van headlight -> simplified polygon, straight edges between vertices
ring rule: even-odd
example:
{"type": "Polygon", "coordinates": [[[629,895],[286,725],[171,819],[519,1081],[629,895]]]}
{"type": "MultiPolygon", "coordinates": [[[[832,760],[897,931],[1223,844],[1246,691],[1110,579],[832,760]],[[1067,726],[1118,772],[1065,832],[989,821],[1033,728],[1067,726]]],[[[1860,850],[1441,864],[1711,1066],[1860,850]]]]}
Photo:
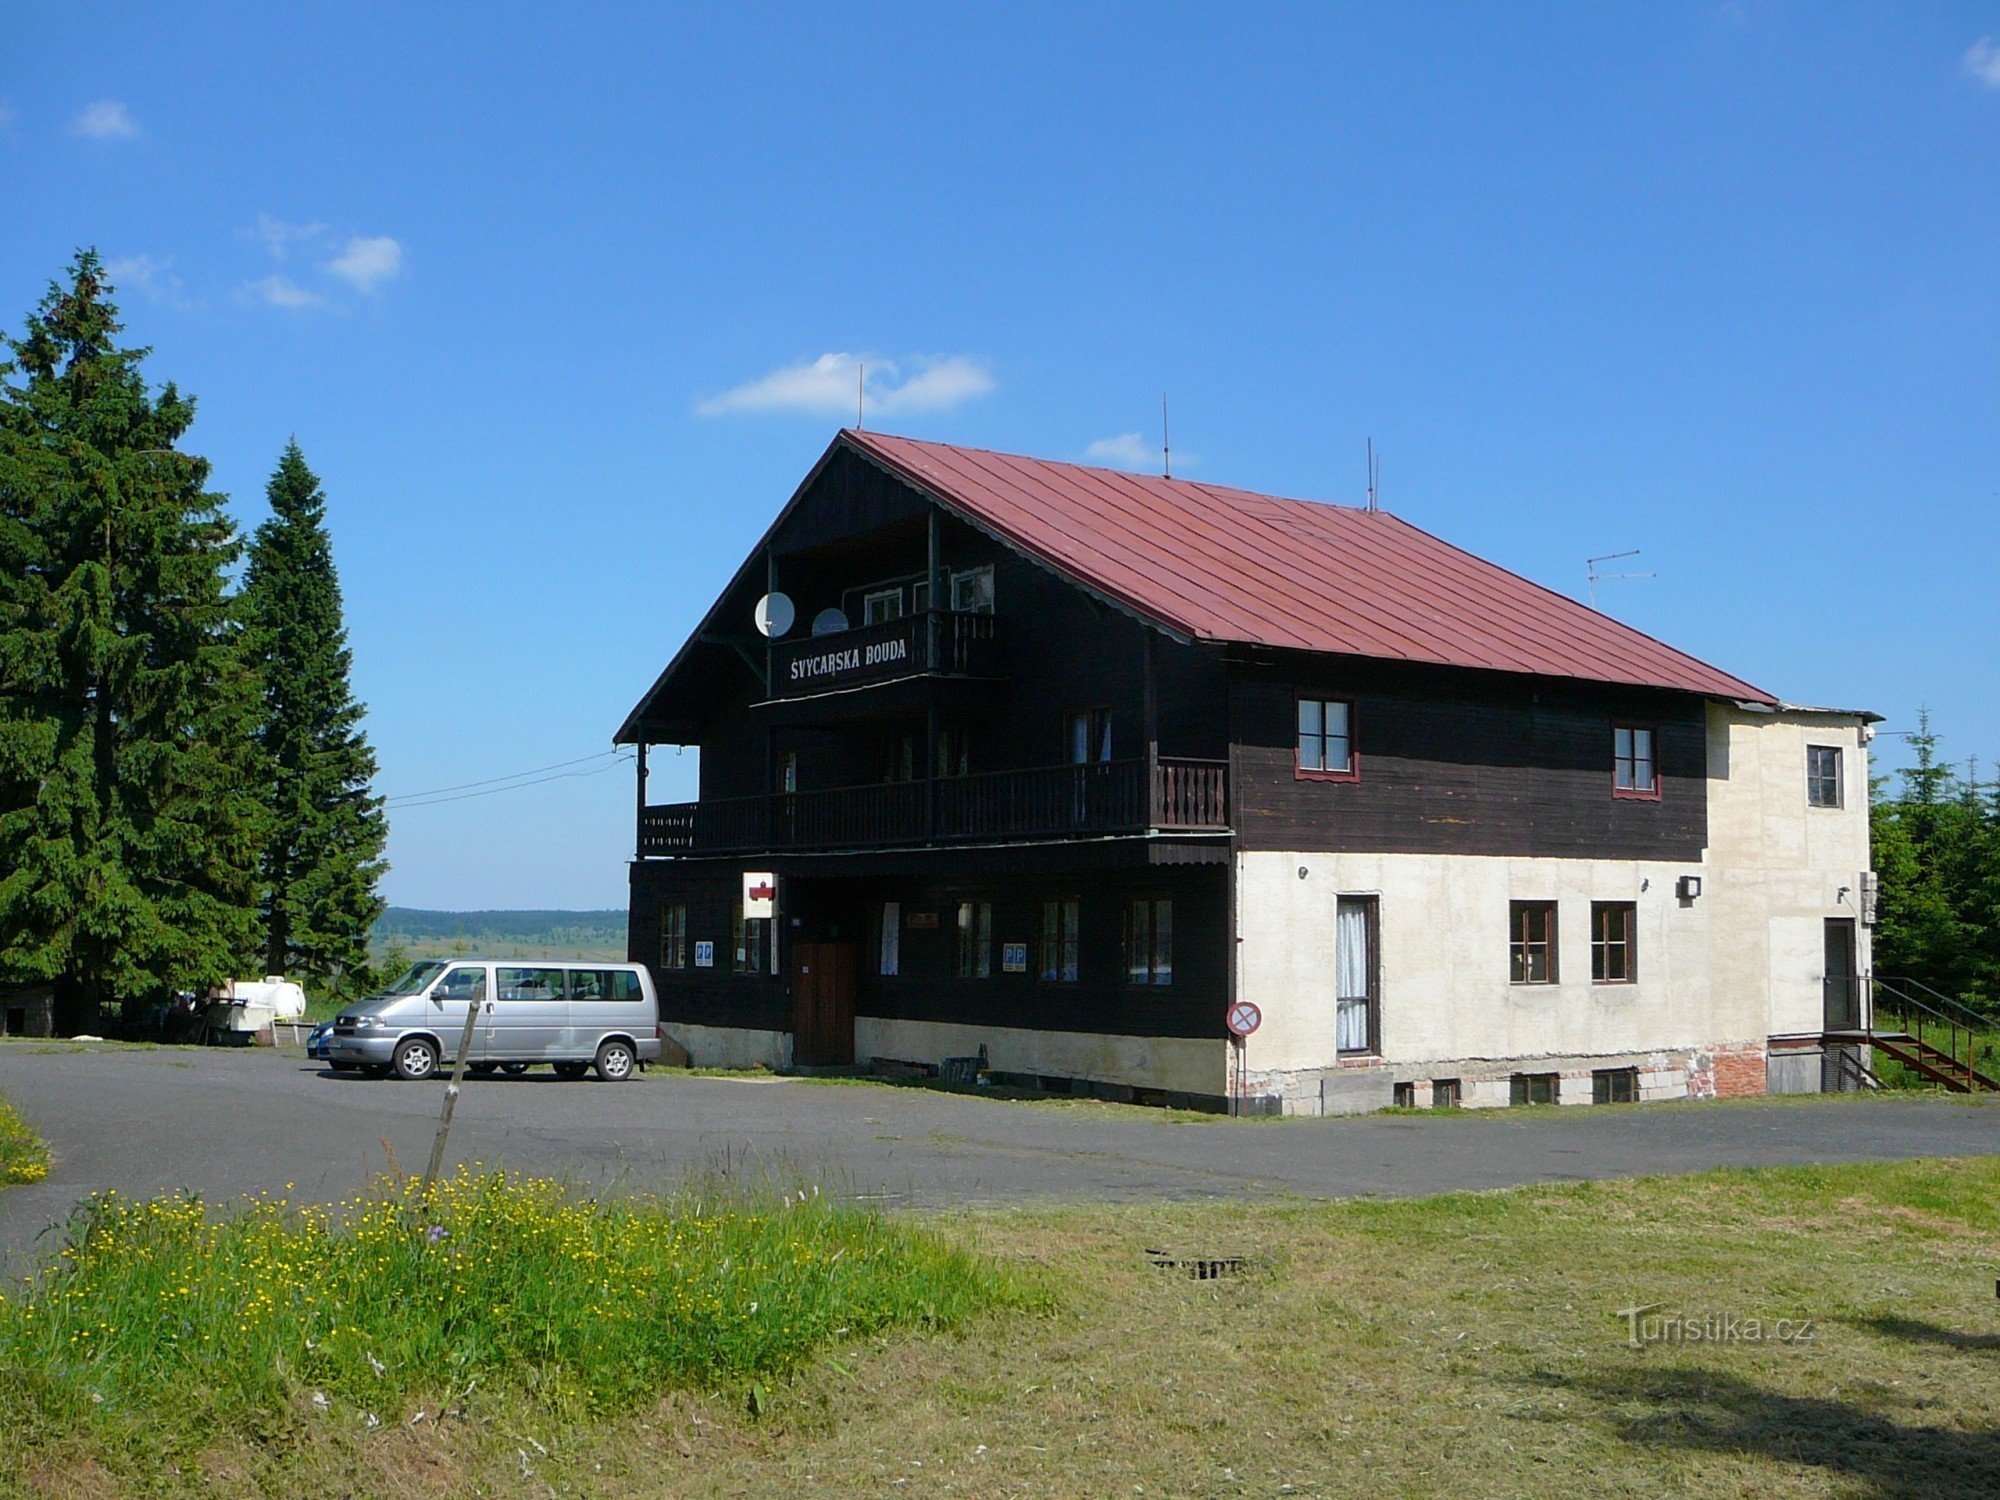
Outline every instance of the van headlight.
{"type": "Polygon", "coordinates": [[[384,1023],[380,1017],[369,1015],[353,1017],[351,1024],[356,1030],[367,1029],[373,1029],[381,1027],[384,1023]]]}

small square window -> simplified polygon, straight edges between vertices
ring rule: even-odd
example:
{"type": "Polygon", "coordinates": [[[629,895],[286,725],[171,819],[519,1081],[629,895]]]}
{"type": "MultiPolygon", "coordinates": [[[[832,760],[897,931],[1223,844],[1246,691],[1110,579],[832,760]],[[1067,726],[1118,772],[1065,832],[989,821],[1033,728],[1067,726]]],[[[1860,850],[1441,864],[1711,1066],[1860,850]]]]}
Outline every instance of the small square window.
{"type": "Polygon", "coordinates": [[[1431,1100],[1433,1108],[1456,1108],[1460,1106],[1462,1095],[1461,1080],[1454,1078],[1449,1079],[1433,1079],[1431,1087],[1431,1100]]]}
{"type": "Polygon", "coordinates": [[[1515,1105],[1551,1105],[1559,1102],[1560,1076],[1554,1073],[1516,1073],[1511,1077],[1511,1103],[1515,1105]]]}
{"type": "Polygon", "coordinates": [[[1843,806],[1842,785],[1842,752],[1839,747],[1821,746],[1808,746],[1808,800],[1810,806],[1821,808],[1839,808],[1843,806]]]}
{"type": "Polygon", "coordinates": [[[1593,1076],[1593,1104],[1635,1103],[1638,1099],[1637,1068],[1595,1069],[1593,1076]]]}
{"type": "Polygon", "coordinates": [[[1416,1108],[1416,1084],[1412,1082],[1398,1082],[1393,1085],[1393,1101],[1396,1108],[1416,1108]]]}
{"type": "Polygon", "coordinates": [[[1558,978],[1557,945],[1557,903],[1546,901],[1517,901],[1510,903],[1510,958],[1511,982],[1518,984],[1554,984],[1558,978]]]}
{"type": "Polygon", "coordinates": [[[903,617],[904,612],[904,594],[901,586],[870,592],[864,595],[864,625],[872,625],[903,617]]]}
{"type": "Polygon", "coordinates": [[[954,612],[994,613],[994,568],[990,565],[954,573],[950,578],[951,607],[954,612]]]}
{"type": "Polygon", "coordinates": [[[1353,707],[1347,700],[1302,697],[1297,700],[1296,770],[1300,776],[1352,777],[1355,773],[1352,727],[1353,707]]]}
{"type": "Polygon", "coordinates": [[[1592,981],[1599,984],[1632,983],[1636,981],[1636,950],[1635,946],[1636,904],[1629,902],[1594,902],[1591,909],[1592,981]]]}
{"type": "Polygon", "coordinates": [[[1642,798],[1658,797],[1660,790],[1656,754],[1656,731],[1650,728],[1619,725],[1613,728],[1614,752],[1614,791],[1617,795],[1642,798]]]}

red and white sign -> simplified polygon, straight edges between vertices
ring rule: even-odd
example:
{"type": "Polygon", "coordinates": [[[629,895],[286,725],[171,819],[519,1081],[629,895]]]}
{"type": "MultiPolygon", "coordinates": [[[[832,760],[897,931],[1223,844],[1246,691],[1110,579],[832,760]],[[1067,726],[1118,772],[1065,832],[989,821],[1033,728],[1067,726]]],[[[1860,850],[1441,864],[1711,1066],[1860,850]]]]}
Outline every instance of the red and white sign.
{"type": "Polygon", "coordinates": [[[769,919],[775,916],[776,883],[774,874],[767,872],[746,872],[743,877],[743,915],[746,920],[769,919]]]}
{"type": "Polygon", "coordinates": [[[1261,1010],[1255,1003],[1245,1000],[1239,1000],[1230,1005],[1226,1017],[1226,1023],[1229,1030],[1235,1037],[1244,1038],[1255,1032],[1261,1023],[1261,1010]]]}

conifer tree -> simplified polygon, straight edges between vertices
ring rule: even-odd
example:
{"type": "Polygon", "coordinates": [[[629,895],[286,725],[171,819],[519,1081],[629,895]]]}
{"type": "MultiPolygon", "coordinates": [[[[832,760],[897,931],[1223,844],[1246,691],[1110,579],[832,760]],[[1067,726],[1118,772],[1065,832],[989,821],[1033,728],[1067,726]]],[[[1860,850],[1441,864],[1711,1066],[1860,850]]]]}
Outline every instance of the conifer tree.
{"type": "Polygon", "coordinates": [[[257,529],[251,546],[244,596],[251,651],[262,689],[263,713],[257,741],[265,764],[263,791],[268,818],[262,869],[264,889],[262,948],[266,973],[297,974],[344,987],[365,972],[368,931],[385,906],[377,894],[386,834],[381,801],[372,790],[376,759],[360,728],[364,710],[350,691],[351,656],[321,488],[295,441],[287,445],[267,489],[272,516],[257,529]]]}
{"type": "Polygon", "coordinates": [[[149,350],[119,346],[121,326],[98,255],[83,250],[0,360],[0,982],[54,982],[60,1028],[95,1029],[104,1003],[153,999],[222,982],[252,953],[259,810],[251,792],[248,735],[256,705],[225,576],[242,545],[200,458],[176,447],[191,425],[195,406],[170,383],[152,394],[138,369],[149,350]]]}

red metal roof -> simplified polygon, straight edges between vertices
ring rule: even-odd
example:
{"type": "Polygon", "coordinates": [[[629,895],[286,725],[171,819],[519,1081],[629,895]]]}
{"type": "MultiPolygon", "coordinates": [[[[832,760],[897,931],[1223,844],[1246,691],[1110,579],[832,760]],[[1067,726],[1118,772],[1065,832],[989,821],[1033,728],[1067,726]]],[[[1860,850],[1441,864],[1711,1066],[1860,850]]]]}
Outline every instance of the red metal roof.
{"type": "Polygon", "coordinates": [[[1191,638],[1675,689],[1716,697],[1775,703],[1764,691],[1576,602],[1451,545],[1387,513],[1268,496],[1195,481],[1140,475],[851,430],[840,439],[989,529],[1007,542],[1147,618],[1191,638]]]}

